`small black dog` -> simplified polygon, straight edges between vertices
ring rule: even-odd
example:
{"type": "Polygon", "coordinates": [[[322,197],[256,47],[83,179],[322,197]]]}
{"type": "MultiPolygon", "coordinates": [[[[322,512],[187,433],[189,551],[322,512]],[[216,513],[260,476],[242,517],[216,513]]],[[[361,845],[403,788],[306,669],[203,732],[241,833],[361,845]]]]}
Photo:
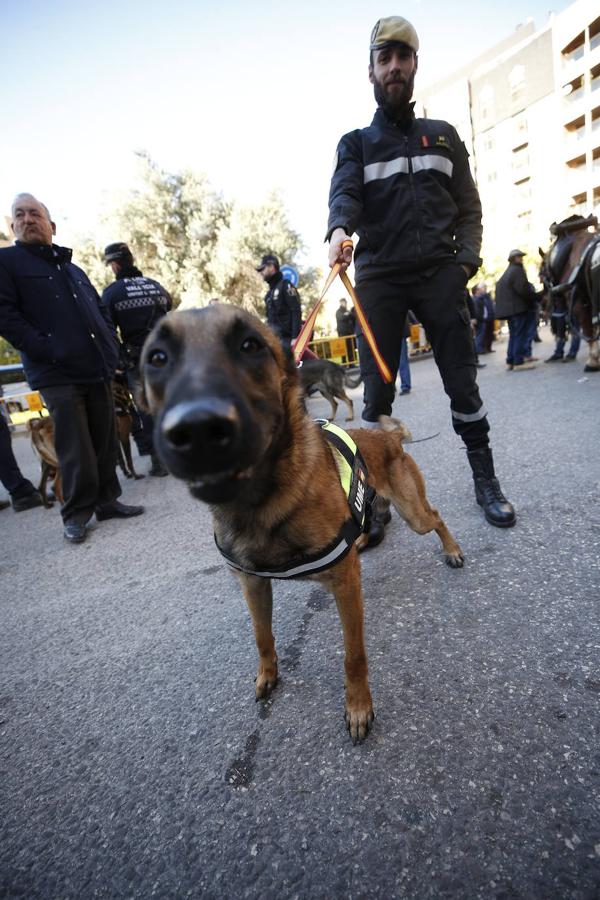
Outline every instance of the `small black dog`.
{"type": "Polygon", "coordinates": [[[298,370],[302,387],[307,397],[317,390],[331,403],[331,411],[330,420],[334,420],[336,415],[338,405],[336,397],[346,403],[350,414],[345,421],[351,421],[355,418],[352,399],[346,394],[345,387],[355,388],[361,383],[362,379],[359,371],[353,378],[343,368],[330,360],[314,359],[309,359],[303,362],[298,370]]]}

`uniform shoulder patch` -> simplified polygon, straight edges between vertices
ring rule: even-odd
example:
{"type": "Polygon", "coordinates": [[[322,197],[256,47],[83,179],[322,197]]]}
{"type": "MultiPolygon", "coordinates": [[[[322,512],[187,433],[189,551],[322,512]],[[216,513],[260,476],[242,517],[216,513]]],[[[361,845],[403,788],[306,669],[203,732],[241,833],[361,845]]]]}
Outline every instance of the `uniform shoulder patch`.
{"type": "Polygon", "coordinates": [[[450,141],[446,135],[439,135],[435,141],[435,146],[442,147],[447,148],[445,149],[450,149],[451,147],[450,141]]]}

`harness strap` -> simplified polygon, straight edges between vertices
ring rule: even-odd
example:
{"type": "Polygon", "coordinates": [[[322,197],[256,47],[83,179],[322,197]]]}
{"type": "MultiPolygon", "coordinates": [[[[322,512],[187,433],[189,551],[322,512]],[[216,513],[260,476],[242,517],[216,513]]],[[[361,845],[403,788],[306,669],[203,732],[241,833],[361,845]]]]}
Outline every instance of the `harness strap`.
{"type": "Polygon", "coordinates": [[[240,564],[222,550],[215,537],[215,541],[217,548],[230,567],[238,571],[264,578],[287,579],[315,573],[325,570],[343,559],[348,553],[361,532],[353,518],[349,518],[343,525],[337,537],[324,549],[315,554],[298,556],[292,562],[280,567],[274,567],[270,570],[254,570],[240,564]]]}
{"type": "Polygon", "coordinates": [[[316,573],[324,570],[343,559],[348,553],[359,535],[370,528],[371,507],[375,491],[367,482],[367,468],[356,444],[344,430],[326,420],[317,420],[333,452],[342,486],[347,497],[351,515],[345,521],[335,539],[325,548],[313,554],[301,554],[281,566],[265,570],[252,569],[242,565],[219,546],[216,535],[214,537],[217,548],[230,567],[238,571],[264,578],[287,579],[316,573]]]}

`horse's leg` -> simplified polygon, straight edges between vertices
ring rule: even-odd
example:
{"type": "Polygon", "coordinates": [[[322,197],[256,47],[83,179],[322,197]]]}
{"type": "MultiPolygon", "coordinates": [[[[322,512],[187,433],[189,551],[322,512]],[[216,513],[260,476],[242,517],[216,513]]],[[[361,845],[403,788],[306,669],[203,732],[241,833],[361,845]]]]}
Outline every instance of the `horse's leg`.
{"type": "Polygon", "coordinates": [[[596,339],[588,343],[588,360],[584,368],[584,372],[596,372],[600,371],[600,342],[596,339]]]}
{"type": "Polygon", "coordinates": [[[600,347],[596,329],[592,320],[592,315],[591,308],[587,307],[580,307],[578,310],[580,328],[582,335],[586,341],[588,350],[588,358],[584,370],[586,372],[596,372],[600,371],[600,347]]]}

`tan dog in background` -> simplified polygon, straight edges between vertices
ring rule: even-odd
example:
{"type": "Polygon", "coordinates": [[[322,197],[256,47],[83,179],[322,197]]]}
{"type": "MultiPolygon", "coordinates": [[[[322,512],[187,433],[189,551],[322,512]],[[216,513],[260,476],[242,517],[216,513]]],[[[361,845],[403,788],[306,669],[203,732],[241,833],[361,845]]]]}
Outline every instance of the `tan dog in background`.
{"type": "MultiPolygon", "coordinates": [[[[306,413],[297,368],[291,355],[286,355],[278,338],[258,319],[233,306],[220,303],[203,309],[172,313],[158,323],[146,341],[142,357],[143,401],[156,420],[156,451],[172,474],[188,482],[191,493],[211,506],[218,548],[245,571],[235,571],[251,613],[259,659],[255,688],[256,699],[267,696],[277,682],[277,657],[272,630],[272,580],[263,573],[280,571],[293,558],[304,558],[332,546],[350,514],[347,496],[342,488],[334,456],[319,426],[306,413]]],[[[437,511],[427,502],[423,478],[415,462],[404,451],[405,430],[388,421],[389,430],[349,430],[368,467],[368,481],[381,496],[389,498],[403,519],[420,535],[436,530],[450,566],[463,566],[463,553],[437,511]]],[[[346,555],[312,577],[334,595],[342,624],[345,645],[346,723],[353,741],[363,740],[374,720],[363,631],[363,605],[357,545],[350,543],[346,555]]]]}
{"type": "Polygon", "coordinates": [[[41,481],[38,489],[42,498],[42,502],[46,508],[52,507],[52,503],[49,499],[46,492],[48,481],[51,481],[54,494],[59,503],[63,504],[62,480],[54,442],[54,426],[51,416],[40,418],[33,418],[28,420],[27,427],[34,452],[39,457],[41,465],[41,481]]]}

